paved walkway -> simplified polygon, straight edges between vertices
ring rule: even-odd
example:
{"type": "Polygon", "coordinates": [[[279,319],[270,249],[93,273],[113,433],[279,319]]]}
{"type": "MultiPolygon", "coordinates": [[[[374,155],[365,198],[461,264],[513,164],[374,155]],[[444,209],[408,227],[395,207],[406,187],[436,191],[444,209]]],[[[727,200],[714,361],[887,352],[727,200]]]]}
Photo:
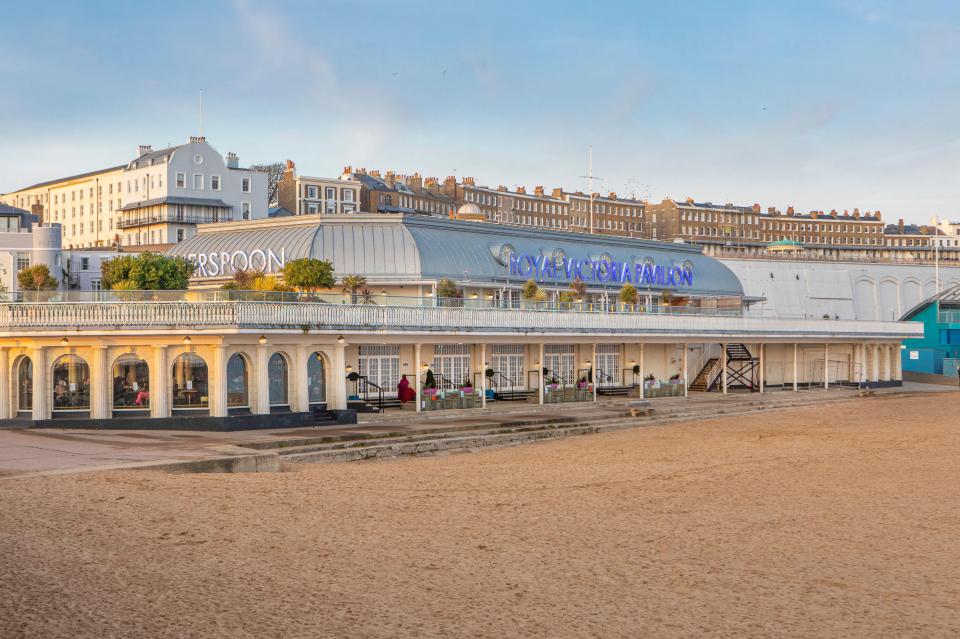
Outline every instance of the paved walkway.
{"type": "MultiPolygon", "coordinates": [[[[557,404],[540,407],[524,403],[491,403],[487,409],[472,409],[419,414],[405,411],[393,411],[380,415],[363,415],[361,423],[354,426],[247,431],[226,433],[190,431],[34,429],[0,429],[0,476],[49,471],[91,470],[152,462],[204,459],[237,452],[236,447],[261,447],[271,442],[323,437],[363,436],[503,424],[560,415],[580,419],[622,412],[625,398],[600,398],[599,403],[557,404]]],[[[720,406],[758,400],[759,394],[735,393],[725,396],[715,393],[697,393],[688,398],[652,399],[655,409],[686,405],[707,410],[712,405],[720,406]]],[[[957,390],[937,385],[906,383],[902,388],[877,390],[878,394],[913,392],[953,392],[957,390]]],[[[840,400],[856,396],[852,389],[836,388],[829,391],[830,398],[840,400]]],[[[771,399],[794,396],[790,391],[769,391],[765,396],[771,399]]],[[[825,392],[821,389],[801,390],[800,395],[825,392]]]]}

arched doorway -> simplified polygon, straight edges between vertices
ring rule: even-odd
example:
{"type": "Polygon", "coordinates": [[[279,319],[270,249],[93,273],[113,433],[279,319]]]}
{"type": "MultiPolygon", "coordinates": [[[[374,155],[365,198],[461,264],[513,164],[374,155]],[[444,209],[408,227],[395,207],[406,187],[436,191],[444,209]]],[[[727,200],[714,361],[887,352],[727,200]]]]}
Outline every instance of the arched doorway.
{"type": "Polygon", "coordinates": [[[276,352],[270,358],[268,364],[269,398],[269,404],[272,412],[274,409],[281,410],[289,408],[288,367],[287,361],[283,354],[276,352]]]}
{"type": "Polygon", "coordinates": [[[112,370],[112,379],[113,413],[115,417],[134,416],[149,412],[150,406],[149,369],[147,362],[135,354],[125,354],[115,360],[112,370]]]}
{"type": "Polygon", "coordinates": [[[308,391],[308,405],[322,404],[326,402],[325,365],[323,359],[323,355],[319,352],[314,352],[309,357],[307,363],[308,391]]]}
{"type": "Polygon", "coordinates": [[[90,382],[89,367],[83,358],[73,354],[61,355],[54,363],[52,368],[53,378],[53,414],[89,413],[90,407],[90,382]]]}
{"type": "Polygon", "coordinates": [[[28,417],[32,414],[33,398],[33,369],[32,360],[26,356],[22,356],[18,361],[16,365],[17,377],[17,414],[21,417],[28,417]]]}
{"type": "Polygon", "coordinates": [[[206,363],[202,358],[194,353],[183,353],[174,360],[172,371],[172,407],[175,412],[200,412],[209,410],[208,379],[208,372],[206,363]]]}
{"type": "Polygon", "coordinates": [[[249,409],[249,397],[248,368],[246,358],[239,353],[235,353],[229,358],[227,366],[227,396],[228,410],[240,412],[245,409],[249,409]]]}

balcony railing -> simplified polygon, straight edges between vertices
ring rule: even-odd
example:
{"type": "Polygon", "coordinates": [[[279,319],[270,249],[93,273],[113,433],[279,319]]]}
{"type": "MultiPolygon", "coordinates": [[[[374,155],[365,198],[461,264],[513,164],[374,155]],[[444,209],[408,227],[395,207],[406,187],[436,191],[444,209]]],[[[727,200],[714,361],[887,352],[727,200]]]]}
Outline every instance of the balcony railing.
{"type": "Polygon", "coordinates": [[[413,332],[525,334],[570,334],[587,333],[595,335],[635,334],[688,335],[714,341],[722,335],[823,338],[853,337],[857,338],[896,339],[922,335],[922,324],[841,320],[787,319],[619,312],[599,312],[546,309],[487,308],[358,304],[333,304],[320,301],[240,301],[179,300],[175,301],[100,301],[10,302],[0,304],[0,330],[17,331],[55,330],[59,332],[98,328],[118,329],[147,328],[204,330],[230,327],[247,328],[366,332],[413,332]]]}
{"type": "Polygon", "coordinates": [[[166,223],[179,223],[200,224],[232,221],[232,215],[228,213],[218,215],[182,215],[170,214],[139,216],[134,218],[121,218],[117,223],[118,228],[123,229],[153,224],[166,223]]]}

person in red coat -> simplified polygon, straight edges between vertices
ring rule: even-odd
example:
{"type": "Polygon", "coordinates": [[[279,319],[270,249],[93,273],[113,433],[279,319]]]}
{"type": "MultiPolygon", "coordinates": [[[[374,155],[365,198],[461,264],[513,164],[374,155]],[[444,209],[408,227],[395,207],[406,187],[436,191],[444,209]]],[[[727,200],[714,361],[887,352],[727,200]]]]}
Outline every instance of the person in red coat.
{"type": "Polygon", "coordinates": [[[415,389],[411,388],[407,377],[404,373],[401,379],[397,386],[399,400],[403,403],[411,401],[415,401],[416,395],[415,389]]]}

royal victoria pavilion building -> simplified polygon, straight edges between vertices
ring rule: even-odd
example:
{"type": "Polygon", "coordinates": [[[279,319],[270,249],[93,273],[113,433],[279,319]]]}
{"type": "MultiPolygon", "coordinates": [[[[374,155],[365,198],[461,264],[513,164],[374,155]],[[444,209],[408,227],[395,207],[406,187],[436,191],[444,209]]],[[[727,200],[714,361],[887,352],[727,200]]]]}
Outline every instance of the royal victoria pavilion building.
{"type": "Polygon", "coordinates": [[[727,267],[689,245],[488,224],[421,216],[363,215],[315,215],[205,225],[170,253],[190,258],[197,266],[190,290],[171,292],[69,292],[8,300],[0,308],[0,418],[37,426],[236,428],[304,425],[320,412],[345,421],[356,417],[352,411],[396,403],[398,382],[406,375],[410,410],[482,407],[492,401],[562,402],[595,400],[606,393],[651,397],[706,392],[793,390],[837,384],[899,384],[901,340],[922,334],[922,326],[913,323],[800,318],[753,313],[736,276],[727,267]],[[279,273],[286,261],[305,257],[331,260],[338,279],[352,275],[366,277],[366,287],[308,294],[221,291],[237,268],[279,273]],[[639,298],[625,305],[618,297],[625,282],[637,287],[639,298]]]}

